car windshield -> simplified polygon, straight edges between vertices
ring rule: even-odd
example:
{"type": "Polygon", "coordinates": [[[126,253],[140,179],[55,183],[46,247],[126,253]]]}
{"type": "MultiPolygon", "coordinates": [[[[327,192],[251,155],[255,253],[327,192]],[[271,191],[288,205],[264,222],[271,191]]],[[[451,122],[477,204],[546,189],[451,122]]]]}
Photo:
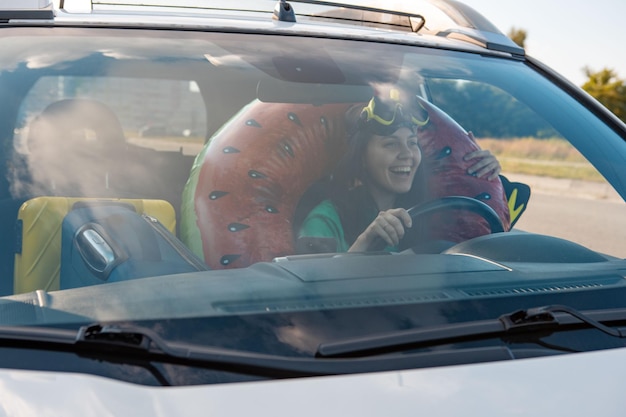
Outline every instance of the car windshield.
{"type": "MultiPolygon", "coordinates": [[[[582,311],[622,306],[626,290],[624,282],[626,173],[624,133],[532,64],[501,52],[490,55],[406,44],[290,36],[165,30],[53,27],[47,28],[4,28],[0,44],[0,131],[2,142],[0,277],[0,324],[75,329],[90,323],[136,323],[166,338],[196,345],[292,357],[314,357],[321,344],[352,338],[494,318],[520,309],[560,303],[582,311]]],[[[590,338],[583,350],[600,346],[590,338]]]]}

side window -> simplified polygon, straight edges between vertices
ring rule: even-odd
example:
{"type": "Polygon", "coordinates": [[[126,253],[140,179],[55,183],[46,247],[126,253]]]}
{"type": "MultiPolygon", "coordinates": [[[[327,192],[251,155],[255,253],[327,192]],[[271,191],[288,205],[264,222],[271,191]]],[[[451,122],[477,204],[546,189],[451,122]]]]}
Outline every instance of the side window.
{"type": "Polygon", "coordinates": [[[39,79],[25,97],[18,113],[14,141],[17,154],[11,192],[14,197],[27,198],[43,195],[74,197],[149,198],[168,200],[178,211],[184,184],[188,178],[194,157],[202,149],[206,134],[206,109],[199,89],[195,82],[188,80],[71,76],[46,76],[39,79]]]}
{"type": "Polygon", "coordinates": [[[119,119],[127,141],[134,145],[152,148],[156,150],[182,150],[187,154],[195,154],[200,150],[205,139],[206,129],[206,117],[205,106],[195,81],[162,79],[138,79],[111,77],[49,76],[40,78],[25,98],[20,109],[17,123],[19,138],[18,143],[24,144],[29,122],[51,104],[61,100],[73,98],[84,98],[98,101],[109,107],[119,119]]]}
{"type": "Polygon", "coordinates": [[[615,221],[623,217],[619,211],[621,198],[604,178],[578,150],[531,109],[501,89],[479,82],[437,79],[429,81],[429,89],[434,103],[448,113],[467,130],[472,132],[481,148],[490,150],[500,161],[503,174],[511,181],[527,184],[531,189],[531,197],[527,207],[514,207],[512,211],[525,209],[514,229],[555,236],[577,242],[594,250],[620,257],[626,256],[626,250],[622,245],[599,239],[598,236],[615,234],[615,221]],[[615,217],[594,217],[596,213],[605,213],[610,209],[614,209],[615,217]],[[595,230],[584,230],[591,226],[595,230]]]}

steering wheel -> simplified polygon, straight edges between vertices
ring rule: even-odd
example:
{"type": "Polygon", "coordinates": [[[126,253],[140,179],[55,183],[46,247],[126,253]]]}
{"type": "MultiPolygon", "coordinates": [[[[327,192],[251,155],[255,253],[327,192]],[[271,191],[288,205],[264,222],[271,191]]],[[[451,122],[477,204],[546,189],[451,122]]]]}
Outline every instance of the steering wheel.
{"type": "MultiPolygon", "coordinates": [[[[449,196],[430,201],[414,206],[407,210],[415,224],[415,220],[420,217],[435,212],[445,210],[464,210],[472,212],[481,216],[488,223],[491,233],[496,233],[505,231],[502,221],[498,215],[490,206],[483,202],[473,198],[461,196],[449,196]]],[[[408,241],[409,234],[404,237],[400,243],[400,249],[406,249],[413,246],[408,241]]]]}

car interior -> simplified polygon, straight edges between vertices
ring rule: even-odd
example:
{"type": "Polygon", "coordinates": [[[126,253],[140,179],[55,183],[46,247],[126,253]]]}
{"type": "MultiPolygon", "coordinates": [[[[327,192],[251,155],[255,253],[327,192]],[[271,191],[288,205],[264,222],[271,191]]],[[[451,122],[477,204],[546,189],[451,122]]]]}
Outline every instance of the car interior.
{"type": "MultiPolygon", "coordinates": [[[[82,98],[55,100],[27,125],[26,145],[30,151],[26,154],[10,153],[13,158],[5,162],[12,186],[18,185],[19,190],[5,188],[4,194],[9,196],[0,202],[2,215],[3,243],[2,283],[1,290],[3,295],[33,291],[38,289],[55,290],[78,286],[61,266],[65,258],[66,246],[77,246],[83,259],[92,259],[94,264],[104,263],[103,268],[109,268],[131,257],[130,252],[144,262],[143,272],[138,272],[139,267],[135,266],[125,276],[134,276],[156,273],[156,267],[165,274],[175,269],[168,269],[164,260],[170,247],[175,247],[176,254],[185,246],[160,243],[151,250],[145,248],[158,241],[151,235],[138,232],[157,220],[163,227],[160,234],[175,236],[177,221],[175,207],[179,207],[183,189],[194,157],[180,152],[158,151],[128,143],[117,115],[107,106],[98,100],[82,98]],[[91,213],[70,232],[75,234],[86,224],[94,226],[93,213],[110,210],[107,223],[110,234],[111,225],[122,224],[127,226],[117,226],[118,234],[111,237],[102,228],[87,233],[91,238],[85,239],[85,230],[81,230],[82,246],[63,243],[62,236],[68,222],[67,214],[81,207],[91,213]],[[68,165],[81,174],[67,176],[68,165]],[[103,253],[101,238],[110,245],[103,253]],[[148,216],[146,221],[136,222],[142,216],[148,216]],[[153,266],[147,269],[148,260],[153,266]]],[[[191,253],[176,256],[185,260],[183,270],[205,268],[191,253]]],[[[110,276],[102,277],[94,282],[113,282],[110,276]]]]}
{"type": "MultiPolygon", "coordinates": [[[[346,109],[371,97],[372,87],[358,78],[338,85],[313,78],[310,83],[296,83],[299,77],[316,77],[288,69],[305,63],[285,58],[268,67],[268,60],[230,63],[224,70],[225,53],[208,43],[201,48],[211,52],[196,63],[184,58],[151,61],[147,75],[143,57],[136,59],[108,59],[95,53],[77,61],[35,70],[23,68],[2,75],[0,92],[14,100],[0,119],[0,128],[6,149],[0,203],[2,247],[0,295],[8,295],[40,290],[50,291],[161,274],[246,266],[279,258],[298,259],[291,222],[301,197],[328,174],[341,155],[343,143],[327,139],[345,134],[345,121],[341,120],[346,109]],[[236,200],[212,212],[211,205],[223,204],[237,193],[211,182],[215,178],[239,188],[250,201],[236,200]],[[128,127],[128,120],[138,120],[139,109],[150,106],[156,112],[155,121],[143,116],[142,125],[128,127]],[[158,109],[164,102],[175,102],[179,108],[185,107],[186,121],[179,123],[177,109],[158,109]],[[139,98],[119,104],[110,98],[116,94],[139,98]],[[283,164],[282,177],[273,183],[266,181],[283,164]],[[244,163],[235,161],[247,152],[252,155],[244,163]],[[275,196],[283,192],[290,197],[288,203],[275,196]],[[297,137],[294,129],[304,127],[306,132],[297,137]],[[296,102],[305,95],[312,103],[296,102]],[[272,229],[256,231],[255,224],[272,229]],[[167,126],[175,126],[178,131],[166,132],[167,126]],[[245,72],[253,70],[257,79],[245,72]],[[205,146],[209,138],[215,146],[205,146]]],[[[502,199],[508,216],[504,231],[515,224],[532,197],[528,185],[501,177],[502,199]]],[[[505,246],[496,234],[471,249],[449,245],[429,249],[433,253],[483,250],[505,246]]],[[[529,253],[538,240],[518,238],[512,250],[496,255],[502,260],[521,250],[529,253]]],[[[570,259],[589,254],[578,246],[567,249],[558,240],[551,240],[556,250],[570,259]]],[[[231,51],[244,56],[250,46],[238,45],[231,51]]],[[[479,189],[471,196],[494,196],[479,189]]],[[[442,203],[422,211],[441,210],[442,203]]],[[[337,69],[329,75],[336,78],[342,73],[337,69]]],[[[429,90],[421,88],[425,98],[429,90]]]]}

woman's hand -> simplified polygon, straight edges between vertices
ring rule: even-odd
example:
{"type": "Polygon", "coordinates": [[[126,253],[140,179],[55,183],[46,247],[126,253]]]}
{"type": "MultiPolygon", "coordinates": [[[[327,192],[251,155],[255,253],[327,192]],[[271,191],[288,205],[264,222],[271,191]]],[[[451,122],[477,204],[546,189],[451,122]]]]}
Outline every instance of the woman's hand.
{"type": "MultiPolygon", "coordinates": [[[[464,157],[465,162],[475,159],[478,161],[467,169],[468,174],[473,175],[479,178],[485,178],[489,180],[497,179],[501,171],[501,167],[499,162],[491,152],[487,150],[479,150],[467,153],[464,157]]],[[[473,134],[469,132],[470,137],[474,140],[473,134]]]]}
{"type": "Polygon", "coordinates": [[[412,224],[412,220],[407,210],[400,208],[396,208],[385,211],[381,211],[375,219],[356,240],[349,250],[349,252],[367,251],[372,249],[382,239],[388,246],[397,246],[405,233],[405,227],[411,228],[412,224]]]}

